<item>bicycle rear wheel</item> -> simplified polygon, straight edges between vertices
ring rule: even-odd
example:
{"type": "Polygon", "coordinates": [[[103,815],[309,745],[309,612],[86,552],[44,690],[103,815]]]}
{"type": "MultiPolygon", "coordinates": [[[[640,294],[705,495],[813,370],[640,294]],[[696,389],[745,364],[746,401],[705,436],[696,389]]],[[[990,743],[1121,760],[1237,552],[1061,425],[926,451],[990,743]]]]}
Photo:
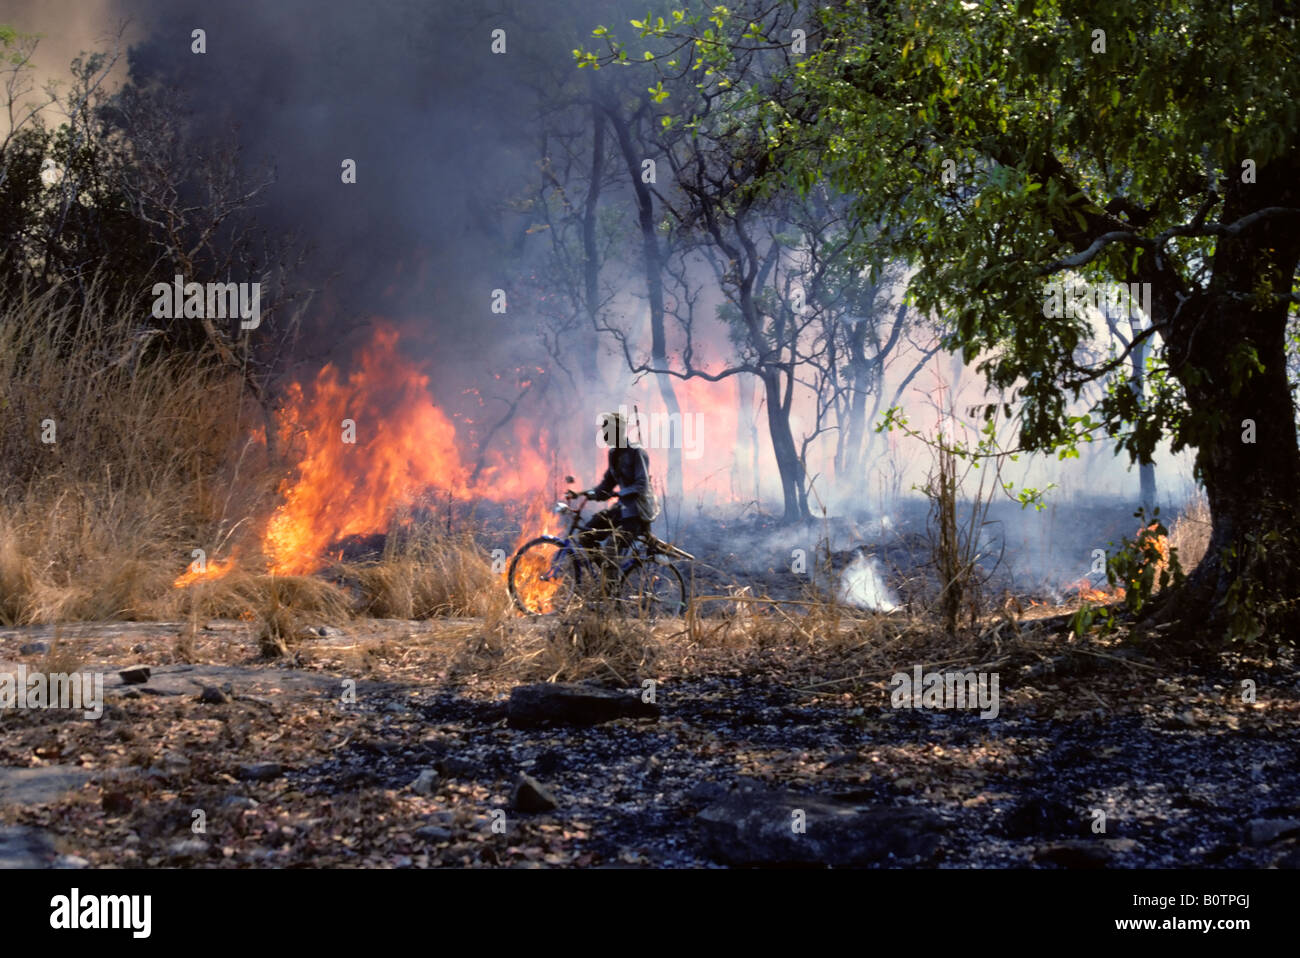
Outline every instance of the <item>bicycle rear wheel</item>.
{"type": "Polygon", "coordinates": [[[554,612],[563,613],[572,611],[581,605],[581,573],[574,554],[566,550],[562,544],[548,537],[538,537],[524,544],[512,558],[508,572],[508,590],[512,600],[519,610],[528,615],[541,615],[554,612]]]}
{"type": "Polygon", "coordinates": [[[633,565],[623,574],[619,591],[619,606],[624,615],[653,621],[681,616],[686,610],[686,591],[684,581],[679,571],[666,559],[658,557],[638,557],[633,565]]]}

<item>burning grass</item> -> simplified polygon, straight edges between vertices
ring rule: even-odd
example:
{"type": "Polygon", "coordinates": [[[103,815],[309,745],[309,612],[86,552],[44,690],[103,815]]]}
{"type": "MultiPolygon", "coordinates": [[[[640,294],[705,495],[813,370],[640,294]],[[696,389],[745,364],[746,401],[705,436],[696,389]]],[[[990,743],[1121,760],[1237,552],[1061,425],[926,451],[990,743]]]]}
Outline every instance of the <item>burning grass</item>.
{"type": "MultiPolygon", "coordinates": [[[[0,625],[119,619],[191,620],[235,617],[264,623],[273,646],[304,622],[332,624],[357,614],[409,618],[437,615],[494,616],[504,609],[505,596],[485,554],[469,538],[389,536],[402,544],[374,563],[333,568],[335,581],[304,575],[264,576],[263,570],[294,571],[292,561],[263,545],[282,546],[286,509],[273,513],[279,477],[258,435],[263,415],[249,400],[241,379],[204,355],[166,354],[158,348],[156,332],[139,328],[133,303],[117,302],[93,284],[83,304],[74,307],[58,292],[11,302],[0,313],[0,395],[6,412],[0,427],[0,625]],[[205,565],[186,564],[197,547],[205,552],[205,565]],[[269,516],[269,539],[260,541],[269,516]]],[[[395,486],[340,497],[336,473],[316,476],[310,456],[300,466],[289,504],[304,508],[302,475],[321,480],[312,488],[340,507],[367,509],[365,529],[395,505],[395,486]]],[[[324,564],[317,554],[303,554],[296,564],[314,569],[324,564]]],[[[407,429],[406,443],[389,452],[401,458],[419,432],[407,429]]],[[[329,522],[318,522],[317,534],[336,535],[329,522]]]]}

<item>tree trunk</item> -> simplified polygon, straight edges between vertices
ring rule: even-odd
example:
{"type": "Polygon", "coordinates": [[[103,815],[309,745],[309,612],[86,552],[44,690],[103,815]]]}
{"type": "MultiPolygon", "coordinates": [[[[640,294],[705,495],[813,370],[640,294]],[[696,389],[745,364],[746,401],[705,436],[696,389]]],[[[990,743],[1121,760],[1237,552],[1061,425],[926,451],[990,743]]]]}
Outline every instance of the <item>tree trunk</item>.
{"type": "MultiPolygon", "coordinates": [[[[1212,515],[1212,536],[1207,554],[1184,588],[1172,594],[1160,610],[1160,618],[1179,620],[1183,636],[1212,639],[1261,637],[1270,642],[1293,641],[1300,630],[1300,455],[1284,345],[1288,308],[1285,302],[1258,303],[1248,300],[1264,275],[1273,294],[1289,295],[1300,252],[1300,234],[1293,219],[1278,218],[1235,237],[1222,237],[1215,251],[1212,287],[1185,305],[1167,340],[1168,365],[1184,386],[1189,406],[1205,424],[1193,436],[1198,474],[1205,486],[1212,515]],[[1251,350],[1262,369],[1251,374],[1244,371],[1251,350]]],[[[1300,187],[1296,175],[1261,177],[1259,184],[1228,184],[1223,220],[1230,223],[1255,209],[1270,206],[1300,206],[1300,187]]]]}
{"type": "MultiPolygon", "coordinates": [[[[673,525],[678,521],[685,506],[683,464],[684,426],[673,383],[673,378],[665,373],[657,377],[660,394],[666,409],[672,435],[668,437],[666,491],[667,502],[663,504],[664,520],[673,525]]],[[[666,364],[666,354],[661,353],[656,356],[656,365],[666,364]]],[[[653,338],[662,344],[662,312],[659,324],[659,335],[653,338]]]]}
{"type": "MultiPolygon", "coordinates": [[[[1157,492],[1154,462],[1139,463],[1140,495],[1141,506],[1149,517],[1156,506],[1157,492]]],[[[1141,403],[1144,392],[1146,341],[1143,341],[1134,346],[1130,355],[1132,370],[1130,381],[1130,388],[1141,403]]],[[[1138,331],[1135,327],[1131,334],[1136,338],[1138,331]]]]}
{"type": "Polygon", "coordinates": [[[753,485],[753,501],[756,508],[761,508],[761,492],[759,463],[760,459],[760,450],[759,435],[754,408],[756,389],[748,374],[741,374],[736,377],[740,385],[742,400],[740,407],[740,422],[737,427],[744,430],[746,444],[750,453],[749,476],[753,485]]]}
{"type": "Polygon", "coordinates": [[[793,436],[787,412],[782,402],[782,391],[779,370],[769,368],[761,374],[765,390],[769,429],[782,487],[784,504],[783,523],[796,522],[808,517],[800,504],[800,495],[804,482],[804,472],[793,436]]]}
{"type": "MultiPolygon", "coordinates": [[[[611,107],[607,107],[608,115],[627,168],[637,203],[638,219],[642,239],[643,265],[650,313],[652,362],[656,369],[667,369],[668,363],[664,317],[665,313],[662,276],[663,262],[654,219],[653,195],[642,178],[641,161],[632,140],[628,122],[611,107]]],[[[683,446],[682,419],[671,375],[662,372],[656,376],[658,387],[672,426],[667,442],[667,500],[663,507],[666,521],[672,522],[684,507],[683,446]]]]}
{"type": "MultiPolygon", "coordinates": [[[[854,483],[860,480],[859,474],[866,417],[865,403],[869,385],[869,369],[865,354],[865,339],[868,328],[867,320],[863,320],[854,328],[849,341],[849,370],[852,376],[848,423],[842,447],[842,454],[837,464],[837,480],[854,483]]],[[[877,396],[880,389],[877,382],[877,396]]]]}
{"type": "Polygon", "coordinates": [[[600,338],[597,331],[600,318],[599,280],[601,265],[597,237],[597,217],[602,184],[605,147],[605,117],[598,105],[592,105],[592,151],[591,164],[588,174],[588,189],[583,211],[582,233],[583,249],[583,294],[589,323],[580,335],[579,354],[585,357],[582,373],[586,389],[600,389],[600,338]]]}
{"type": "Polygon", "coordinates": [[[1149,516],[1157,505],[1157,492],[1155,470],[1154,463],[1142,463],[1139,468],[1141,505],[1149,516]]]}

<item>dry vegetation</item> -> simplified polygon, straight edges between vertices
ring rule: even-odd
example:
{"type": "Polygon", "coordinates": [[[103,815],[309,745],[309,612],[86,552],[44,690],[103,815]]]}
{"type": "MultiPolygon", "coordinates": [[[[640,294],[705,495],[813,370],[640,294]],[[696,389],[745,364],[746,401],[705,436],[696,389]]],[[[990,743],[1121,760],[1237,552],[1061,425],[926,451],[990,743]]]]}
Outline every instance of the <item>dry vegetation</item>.
{"type": "MultiPolygon", "coordinates": [[[[164,354],[152,337],[130,321],[132,309],[93,289],[86,306],[71,309],[53,295],[12,303],[0,320],[0,452],[5,482],[0,497],[0,625],[121,619],[187,622],[190,636],[211,619],[242,619],[252,624],[263,655],[285,655],[307,628],[355,619],[475,618],[484,624],[465,653],[476,669],[517,671],[520,677],[635,679],[667,651],[766,648],[795,644],[826,651],[848,648],[884,655],[902,636],[943,638],[951,658],[955,644],[1000,634],[1005,619],[971,610],[969,626],[958,636],[950,609],[942,610],[951,627],[939,630],[932,618],[864,615],[811,592],[803,601],[779,602],[739,591],[718,608],[667,627],[591,614],[542,626],[517,621],[484,551],[468,534],[453,535],[424,530],[399,515],[383,557],[371,562],[336,562],[314,576],[275,577],[264,574],[256,535],[274,501],[278,475],[257,435],[262,413],[247,397],[239,379],[198,355],[164,354]],[[208,561],[240,556],[228,571],[177,589],[172,584],[198,543],[207,544],[208,561]]],[[[1209,536],[1209,511],[1203,499],[1192,504],[1174,524],[1169,538],[1186,570],[1199,560],[1209,536]]],[[[178,655],[189,654],[182,635],[178,655]]]]}
{"type": "Polygon", "coordinates": [[[247,431],[239,382],[194,358],[154,356],[153,337],[132,325],[130,308],[93,291],[79,310],[60,303],[55,294],[10,304],[0,319],[0,456],[4,472],[0,506],[0,618],[5,624],[149,617],[198,542],[209,542],[235,524],[228,517],[243,506],[232,489],[254,497],[258,491],[246,474],[235,484],[230,464],[239,462],[238,445],[247,431]]]}
{"type": "Polygon", "coordinates": [[[497,618],[507,612],[509,601],[481,546],[468,534],[443,534],[426,531],[412,535],[390,535],[384,555],[378,562],[362,564],[341,564],[336,568],[341,578],[354,581],[362,596],[360,611],[364,614],[381,618],[424,618],[434,616],[497,618]]]}
{"type": "Polygon", "coordinates": [[[405,536],[376,563],[335,565],[326,577],[274,577],[261,574],[256,533],[273,503],[278,477],[259,438],[262,412],[249,400],[239,377],[194,354],[164,354],[152,334],[130,320],[138,305],[116,302],[93,286],[84,306],[71,308],[57,292],[10,303],[0,318],[0,416],[0,626],[78,621],[250,619],[260,624],[264,652],[281,653],[304,624],[336,624],[356,615],[411,619],[437,615],[493,617],[506,610],[487,559],[468,537],[405,536]],[[201,545],[209,562],[241,556],[233,570],[177,589],[172,584],[201,545]]]}
{"type": "Polygon", "coordinates": [[[1170,548],[1176,551],[1179,562],[1184,572],[1189,572],[1197,566],[1207,551],[1212,529],[1209,505],[1205,494],[1201,492],[1185,506],[1170,528],[1168,537],[1170,548]]]}

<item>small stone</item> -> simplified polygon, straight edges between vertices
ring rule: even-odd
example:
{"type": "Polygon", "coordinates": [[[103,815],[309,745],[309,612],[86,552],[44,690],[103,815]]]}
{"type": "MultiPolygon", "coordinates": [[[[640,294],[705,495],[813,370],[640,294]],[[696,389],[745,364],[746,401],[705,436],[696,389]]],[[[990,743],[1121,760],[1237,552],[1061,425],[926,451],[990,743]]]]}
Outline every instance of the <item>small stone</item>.
{"type": "Polygon", "coordinates": [[[53,867],[60,869],[82,869],[90,867],[90,862],[85,858],[75,855],[68,854],[60,856],[55,862],[53,867]]]}
{"type": "Polygon", "coordinates": [[[231,808],[238,810],[253,809],[258,807],[260,803],[251,797],[239,795],[231,795],[223,799],[220,803],[220,807],[231,808]]]}
{"type": "Polygon", "coordinates": [[[340,637],[344,634],[342,630],[331,626],[321,625],[322,626],[307,627],[302,630],[302,636],[313,638],[331,638],[340,637]]]}
{"type": "Polygon", "coordinates": [[[729,791],[725,786],[719,783],[710,781],[702,781],[693,785],[684,794],[685,799],[692,804],[701,805],[711,804],[727,796],[729,791]]]}
{"type": "Polygon", "coordinates": [[[20,654],[31,655],[44,653],[48,651],[48,644],[43,642],[36,641],[23,644],[20,648],[20,654]]]}
{"type": "Polygon", "coordinates": [[[189,858],[206,857],[209,849],[208,843],[198,839],[183,839],[175,842],[170,846],[170,852],[174,857],[189,858]]]}
{"type": "Polygon", "coordinates": [[[462,779],[471,778],[477,773],[478,767],[474,762],[456,757],[444,757],[437,764],[438,770],[443,776],[462,779]]]}
{"type": "Polygon", "coordinates": [[[53,840],[47,832],[36,828],[25,826],[0,825],[0,869],[18,868],[28,869],[45,867],[58,858],[53,840]]]}
{"type": "Polygon", "coordinates": [[[437,772],[432,769],[424,769],[419,774],[417,778],[410,784],[410,788],[417,794],[423,796],[430,796],[436,789],[439,776],[437,772]]]}
{"type": "Polygon", "coordinates": [[[230,697],[226,692],[219,688],[211,686],[204,686],[197,698],[200,703],[207,704],[226,704],[230,702],[230,697]]]}
{"type": "Polygon", "coordinates": [[[758,786],[736,790],[700,811],[695,819],[701,828],[704,849],[712,858],[730,865],[777,867],[804,866],[856,867],[905,859],[931,860],[938,852],[945,823],[938,815],[920,808],[860,805],[807,794],[758,786]],[[795,811],[806,824],[806,831],[796,832],[791,827],[795,811]]]}
{"type": "Polygon", "coordinates": [[[285,767],[278,763],[258,763],[239,767],[237,776],[240,780],[260,782],[271,781],[285,774],[285,767]]]}
{"type": "Polygon", "coordinates": [[[528,813],[549,811],[557,807],[558,803],[552,794],[543,786],[529,775],[521,773],[516,781],[512,802],[512,806],[516,811],[528,813]]]}
{"type": "Polygon", "coordinates": [[[103,810],[110,815],[120,815],[128,813],[133,806],[133,802],[129,795],[121,791],[108,791],[103,794],[101,802],[103,810]]]}
{"type": "Polygon", "coordinates": [[[412,834],[416,837],[429,842],[437,842],[450,841],[454,836],[453,832],[445,828],[434,826],[425,826],[415,830],[412,834]]]}
{"type": "Polygon", "coordinates": [[[551,748],[546,750],[539,754],[532,770],[544,776],[552,775],[564,765],[564,754],[558,749],[551,748]]]}
{"type": "Polygon", "coordinates": [[[151,670],[149,666],[143,665],[133,665],[119,671],[119,675],[124,683],[129,685],[142,684],[148,681],[151,675],[151,670]]]}
{"type": "Polygon", "coordinates": [[[1002,834],[1012,838],[1053,837],[1062,836],[1079,827],[1079,816],[1077,811],[1064,803],[1053,799],[1032,797],[1023,800],[1004,814],[1000,823],[1002,834]]]}
{"type": "Polygon", "coordinates": [[[1055,864],[1065,868],[1085,869],[1102,868],[1112,863],[1116,856],[1131,853],[1137,849],[1137,842],[1132,839],[1115,838],[1111,839],[1082,839],[1070,840],[1039,846],[1034,853],[1034,862],[1055,864]]]}
{"type": "Polygon", "coordinates": [[[552,724],[588,726],[624,718],[659,718],[660,710],[656,704],[643,702],[638,695],[584,684],[562,683],[536,683],[513,688],[506,704],[507,723],[511,728],[528,729],[552,724]]]}
{"type": "Polygon", "coordinates": [[[1300,820],[1294,819],[1255,819],[1248,824],[1248,834],[1250,842],[1257,845],[1269,844],[1283,837],[1300,834],[1300,820]]]}

